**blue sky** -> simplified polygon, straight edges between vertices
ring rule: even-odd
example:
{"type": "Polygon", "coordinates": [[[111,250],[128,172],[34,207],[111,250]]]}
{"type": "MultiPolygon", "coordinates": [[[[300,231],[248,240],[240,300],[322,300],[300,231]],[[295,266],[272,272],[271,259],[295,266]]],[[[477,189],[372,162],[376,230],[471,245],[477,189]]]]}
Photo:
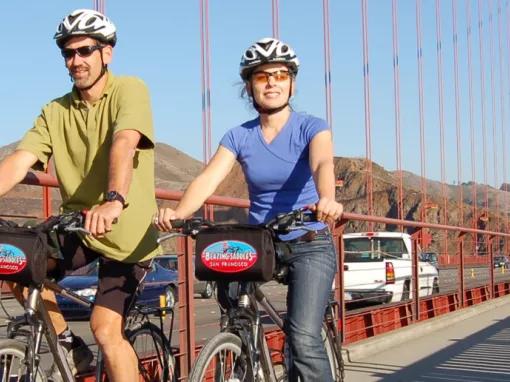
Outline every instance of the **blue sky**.
{"type": "MultiPolygon", "coordinates": [[[[198,159],[202,158],[202,133],[199,0],[173,1],[164,0],[136,1],[106,0],[106,12],[117,26],[119,40],[111,69],[116,74],[138,75],[147,83],[151,92],[157,141],[169,144],[198,159]]],[[[92,8],[93,0],[0,1],[0,33],[3,37],[3,52],[0,67],[3,85],[0,89],[0,144],[7,144],[21,138],[25,130],[30,128],[42,105],[68,91],[71,84],[52,36],[60,19],[75,8],[92,8]]],[[[272,33],[271,0],[244,1],[234,0],[210,0],[211,87],[213,150],[227,129],[255,115],[245,100],[240,99],[239,60],[243,51],[254,41],[272,33]]],[[[509,60],[506,10],[508,1],[482,1],[485,94],[481,94],[477,20],[478,14],[477,2],[472,0],[473,119],[476,132],[477,158],[482,159],[482,134],[481,105],[484,101],[488,149],[488,182],[495,186],[494,147],[498,164],[496,174],[499,184],[503,179],[501,125],[508,129],[509,109],[509,60]],[[489,40],[489,4],[493,10],[495,114],[492,106],[489,40]],[[497,34],[497,4],[503,5],[503,78],[499,74],[499,58],[497,34]],[[500,89],[504,94],[504,120],[500,107],[500,89]],[[493,122],[497,130],[496,143],[492,137],[493,122]]],[[[330,4],[333,104],[333,124],[335,156],[365,157],[361,15],[361,0],[340,1],[332,0],[330,4]]],[[[391,0],[369,0],[368,4],[373,160],[391,170],[396,169],[394,123],[391,0]]],[[[322,0],[280,0],[280,37],[292,45],[298,54],[302,64],[298,80],[298,91],[293,103],[296,110],[326,118],[324,80],[322,0]]],[[[399,24],[401,119],[404,169],[420,174],[418,95],[416,47],[415,0],[399,0],[398,4],[399,24]]],[[[426,176],[440,180],[438,81],[437,77],[435,0],[422,0],[423,45],[424,119],[426,148],[426,176]]],[[[446,178],[449,183],[457,180],[454,98],[451,0],[441,0],[446,161],[446,178]]],[[[459,62],[463,181],[471,180],[466,32],[466,6],[464,1],[458,1],[459,62]]],[[[483,167],[480,159],[476,169],[476,181],[483,181],[483,167]]]]}

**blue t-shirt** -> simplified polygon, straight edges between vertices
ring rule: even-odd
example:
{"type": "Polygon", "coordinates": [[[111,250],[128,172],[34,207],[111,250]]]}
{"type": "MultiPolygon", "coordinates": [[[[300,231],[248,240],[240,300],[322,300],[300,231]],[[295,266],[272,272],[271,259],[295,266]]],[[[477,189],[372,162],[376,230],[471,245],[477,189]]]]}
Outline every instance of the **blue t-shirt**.
{"type": "MultiPolygon", "coordinates": [[[[316,134],[329,128],[325,121],[316,117],[303,113],[292,112],[286,124],[270,144],[266,143],[262,134],[259,117],[247,122],[228,131],[221,140],[220,145],[231,151],[236,157],[242,167],[247,181],[250,201],[249,224],[260,224],[268,221],[279,213],[283,213],[318,202],[318,196],[309,163],[309,144],[316,134]]],[[[319,229],[325,226],[321,224],[314,228],[319,229]]],[[[295,237],[299,235],[290,235],[295,237]]]]}

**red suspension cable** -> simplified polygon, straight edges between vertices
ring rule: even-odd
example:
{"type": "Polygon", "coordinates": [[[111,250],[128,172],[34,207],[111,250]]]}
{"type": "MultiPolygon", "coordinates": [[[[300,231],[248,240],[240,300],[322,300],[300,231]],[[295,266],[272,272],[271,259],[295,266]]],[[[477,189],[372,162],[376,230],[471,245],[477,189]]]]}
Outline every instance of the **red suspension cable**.
{"type": "MultiPolygon", "coordinates": [[[[472,30],[471,9],[470,2],[466,2],[467,31],[467,50],[468,72],[469,108],[470,144],[471,142],[471,165],[472,175],[471,175],[473,183],[472,188],[472,220],[473,228],[476,229],[478,217],[477,216],[477,197],[476,164],[475,135],[474,114],[473,76],[472,59],[472,49],[471,44],[472,30]]],[[[477,241],[475,234],[475,254],[476,256],[477,241]]]]}
{"type": "Polygon", "coordinates": [[[323,0],[323,16],[324,38],[324,59],[325,81],[325,89],[326,111],[326,116],[328,124],[333,132],[332,100],[331,72],[331,53],[329,16],[329,0],[323,0]]]}
{"type": "Polygon", "coordinates": [[[502,163],[502,179],[504,186],[503,191],[505,191],[503,195],[504,215],[505,217],[504,222],[505,232],[508,232],[508,197],[506,165],[506,149],[505,118],[505,110],[504,93],[503,89],[504,85],[503,66],[503,52],[504,54],[502,43],[502,26],[501,15],[502,11],[501,6],[501,1],[498,0],[497,8],[498,36],[498,64],[499,86],[500,112],[501,147],[502,163]]]}
{"type": "MultiPolygon", "coordinates": [[[[371,117],[370,94],[369,56],[368,45],[368,25],[367,4],[367,0],[362,0],[361,4],[362,6],[362,25],[363,47],[363,64],[364,86],[364,112],[365,126],[366,148],[366,162],[367,180],[366,185],[367,207],[367,215],[373,215],[373,181],[371,151],[371,117]]],[[[372,223],[369,223],[369,230],[372,226],[372,223]]]]}
{"type": "MultiPolygon", "coordinates": [[[[399,58],[398,31],[398,17],[397,0],[392,0],[392,26],[393,48],[393,60],[394,94],[395,135],[396,147],[397,183],[398,192],[397,201],[397,218],[403,221],[403,183],[402,162],[401,139],[400,101],[400,81],[399,58]]],[[[400,230],[404,229],[401,225],[400,230]]]]}
{"type": "Polygon", "coordinates": [[[421,183],[422,205],[420,216],[422,221],[424,221],[424,215],[427,202],[427,196],[426,167],[425,140],[424,106],[423,70],[422,32],[421,11],[421,0],[416,0],[416,19],[417,53],[418,77],[418,87],[419,109],[420,146],[421,164],[421,183]]]}
{"type": "Polygon", "coordinates": [[[279,39],[279,0],[272,0],[272,21],[273,37],[279,39]]]}
{"type": "Polygon", "coordinates": [[[204,164],[207,164],[211,157],[211,134],[212,126],[210,91],[210,63],[209,59],[210,53],[209,47],[208,14],[208,0],[200,0],[200,20],[201,64],[201,77],[202,99],[202,126],[203,148],[203,160],[204,164]]]}
{"type": "Polygon", "coordinates": [[[484,191],[484,214],[488,214],[488,180],[487,175],[488,171],[487,166],[487,136],[485,116],[485,69],[484,65],[483,42],[483,37],[482,4],[481,0],[478,0],[478,19],[479,41],[479,52],[480,74],[480,92],[481,114],[482,142],[483,148],[482,152],[483,154],[483,169],[484,191]]]}
{"type": "MultiPolygon", "coordinates": [[[[448,225],[447,212],[447,206],[448,208],[446,187],[445,146],[444,107],[444,91],[443,70],[442,47],[441,22],[440,4],[438,0],[435,1],[436,21],[436,42],[437,64],[438,100],[439,116],[440,150],[441,174],[441,192],[443,203],[442,224],[448,225]]],[[[448,251],[448,247],[447,230],[444,233],[444,247],[441,253],[446,254],[448,251]]]]}
{"type": "Polygon", "coordinates": [[[457,162],[457,180],[459,193],[458,197],[459,213],[459,223],[462,227],[464,225],[463,200],[462,171],[462,158],[461,125],[460,107],[459,74],[458,51],[457,17],[457,0],[452,0],[452,18],[453,40],[454,75],[455,111],[456,140],[457,162]]]}
{"type": "MultiPolygon", "coordinates": [[[[493,18],[493,4],[492,0],[489,0],[488,4],[489,12],[489,43],[490,65],[491,102],[491,107],[492,137],[493,143],[492,147],[493,151],[494,184],[496,190],[499,188],[498,183],[498,149],[497,135],[496,112],[495,86],[494,65],[495,58],[494,57],[494,41],[493,18]]],[[[501,231],[500,213],[499,193],[496,192],[495,197],[495,231],[501,231]]]]}

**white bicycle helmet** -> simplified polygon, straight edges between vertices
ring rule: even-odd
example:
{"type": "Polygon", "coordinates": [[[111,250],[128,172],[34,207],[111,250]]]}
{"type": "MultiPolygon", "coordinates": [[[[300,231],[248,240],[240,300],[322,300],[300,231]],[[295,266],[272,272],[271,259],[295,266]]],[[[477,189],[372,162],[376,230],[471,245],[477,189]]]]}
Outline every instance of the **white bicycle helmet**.
{"type": "Polygon", "coordinates": [[[246,50],[241,59],[240,68],[240,75],[244,82],[248,79],[255,67],[263,64],[280,62],[287,65],[294,75],[297,74],[299,67],[299,61],[293,49],[285,43],[275,38],[263,38],[255,43],[246,50]]]}
{"type": "Polygon", "coordinates": [[[63,19],[59,25],[55,34],[54,37],[58,46],[62,48],[67,40],[71,37],[78,36],[88,36],[113,47],[116,42],[116,27],[106,16],[94,10],[86,9],[79,9],[74,11],[63,19]]]}

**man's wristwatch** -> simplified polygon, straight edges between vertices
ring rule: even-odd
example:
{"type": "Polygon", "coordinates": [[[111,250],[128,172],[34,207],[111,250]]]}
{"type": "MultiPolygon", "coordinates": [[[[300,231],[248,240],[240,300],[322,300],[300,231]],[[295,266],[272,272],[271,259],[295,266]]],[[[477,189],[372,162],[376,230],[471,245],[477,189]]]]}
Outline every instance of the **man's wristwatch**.
{"type": "Polygon", "coordinates": [[[104,201],[109,202],[114,201],[120,201],[124,209],[128,207],[128,205],[125,200],[125,199],[121,194],[116,191],[112,191],[114,190],[107,192],[105,196],[104,201]]]}

